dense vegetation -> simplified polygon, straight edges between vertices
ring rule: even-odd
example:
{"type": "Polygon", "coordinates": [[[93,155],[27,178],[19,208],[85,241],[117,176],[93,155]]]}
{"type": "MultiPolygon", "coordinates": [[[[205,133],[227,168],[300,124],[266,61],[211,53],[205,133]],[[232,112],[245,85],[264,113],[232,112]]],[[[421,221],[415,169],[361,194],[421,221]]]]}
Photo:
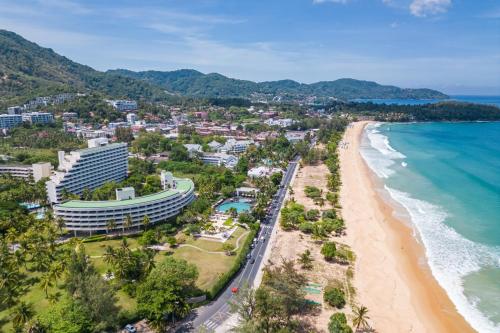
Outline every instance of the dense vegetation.
{"type": "Polygon", "coordinates": [[[380,85],[374,82],[356,80],[352,79],[341,79],[333,81],[326,81],[309,84],[305,84],[290,80],[282,80],[257,83],[250,81],[229,78],[217,73],[204,74],[197,71],[184,69],[175,71],[167,72],[154,71],[136,72],[125,70],[116,70],[108,72],[146,81],[164,88],[168,91],[190,96],[205,97],[249,97],[254,93],[277,95],[305,96],[310,95],[321,97],[335,97],[346,100],[361,98],[414,98],[418,99],[435,98],[446,98],[447,96],[439,92],[428,89],[402,89],[397,87],[380,85]]]}
{"type": "Polygon", "coordinates": [[[49,95],[60,92],[73,92],[100,91],[113,96],[125,96],[137,99],[145,98],[150,99],[162,98],[166,96],[162,89],[146,82],[114,74],[99,72],[87,66],[79,64],[59,55],[50,49],[41,47],[34,43],[28,41],[15,33],[0,29],[0,93],[2,105],[8,101],[20,103],[27,98],[43,95],[49,95]]]}
{"type": "Polygon", "coordinates": [[[396,121],[400,122],[413,121],[472,121],[487,120],[496,121],[500,120],[500,110],[497,106],[469,103],[448,101],[433,104],[417,105],[392,105],[368,103],[334,103],[326,108],[331,112],[349,113],[354,116],[369,116],[378,121],[396,121]]]}
{"type": "Polygon", "coordinates": [[[231,302],[231,307],[232,311],[238,314],[241,321],[239,326],[233,330],[236,332],[248,333],[301,332],[311,332],[313,330],[309,323],[301,317],[314,310],[314,306],[305,299],[306,294],[304,288],[307,282],[307,278],[295,268],[293,261],[287,261],[285,260],[278,265],[274,264],[264,268],[264,273],[262,284],[256,290],[245,287],[241,289],[231,302]]]}

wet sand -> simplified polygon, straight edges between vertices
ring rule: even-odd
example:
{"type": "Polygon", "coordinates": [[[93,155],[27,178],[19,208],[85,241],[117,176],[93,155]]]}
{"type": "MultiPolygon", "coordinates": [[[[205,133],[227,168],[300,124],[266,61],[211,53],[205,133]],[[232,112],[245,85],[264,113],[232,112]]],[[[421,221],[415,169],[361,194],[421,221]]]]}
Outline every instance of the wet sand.
{"type": "Polygon", "coordinates": [[[342,185],[341,196],[342,214],[347,226],[347,234],[344,241],[352,247],[357,256],[355,271],[354,284],[357,290],[357,302],[369,308],[370,323],[377,332],[461,332],[475,332],[459,313],[445,292],[439,285],[432,275],[426,261],[424,249],[414,236],[409,223],[394,217],[394,208],[380,196],[381,183],[367,166],[359,152],[359,147],[364,126],[368,122],[358,122],[347,129],[344,139],[349,144],[347,149],[339,149],[340,153],[342,185]]]}

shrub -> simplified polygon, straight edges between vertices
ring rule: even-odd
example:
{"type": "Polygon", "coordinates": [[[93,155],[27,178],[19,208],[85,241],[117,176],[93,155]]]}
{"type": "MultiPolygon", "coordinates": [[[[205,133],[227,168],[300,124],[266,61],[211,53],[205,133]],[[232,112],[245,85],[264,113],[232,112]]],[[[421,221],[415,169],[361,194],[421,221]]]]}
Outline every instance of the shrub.
{"type": "Polygon", "coordinates": [[[336,254],[336,246],[334,242],[327,242],[325,243],[324,243],[321,249],[321,253],[324,257],[327,260],[331,260],[335,258],[336,254]]]}
{"type": "Polygon", "coordinates": [[[315,209],[310,209],[312,210],[307,211],[305,217],[306,215],[306,219],[310,221],[317,221],[319,218],[320,214],[319,210],[315,209]]]}
{"type": "Polygon", "coordinates": [[[308,222],[304,222],[299,225],[300,232],[301,230],[304,233],[309,234],[313,232],[314,227],[313,223],[308,222]]]}
{"type": "Polygon", "coordinates": [[[324,293],[324,301],[330,305],[339,309],[343,308],[346,304],[344,292],[341,290],[337,288],[331,287],[326,287],[324,293]]]}
{"type": "Polygon", "coordinates": [[[328,332],[331,333],[353,333],[352,329],[348,326],[346,317],[344,313],[334,313],[330,318],[330,320],[328,326],[328,332]]]}
{"type": "Polygon", "coordinates": [[[156,244],[157,242],[156,235],[154,231],[155,230],[150,230],[143,232],[143,233],[139,239],[138,238],[138,243],[143,246],[147,246],[149,245],[156,244]]]}

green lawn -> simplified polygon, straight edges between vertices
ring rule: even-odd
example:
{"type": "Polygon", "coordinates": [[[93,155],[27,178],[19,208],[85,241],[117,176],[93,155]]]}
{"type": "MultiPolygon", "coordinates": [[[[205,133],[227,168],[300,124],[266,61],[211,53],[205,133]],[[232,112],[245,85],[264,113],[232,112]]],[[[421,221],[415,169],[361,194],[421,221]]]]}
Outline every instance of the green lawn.
{"type": "MultiPolygon", "coordinates": [[[[199,276],[196,284],[201,289],[210,290],[219,278],[219,277],[230,269],[236,260],[236,255],[230,256],[223,254],[215,254],[207,253],[191,247],[178,247],[172,251],[172,257],[179,259],[183,259],[193,264],[198,268],[199,276]]],[[[120,247],[121,239],[112,239],[103,241],[84,243],[86,253],[90,256],[99,273],[104,274],[109,268],[108,266],[100,256],[104,254],[106,246],[120,247]]],[[[50,306],[40,285],[37,283],[30,287],[28,291],[21,299],[25,301],[33,304],[36,313],[42,314],[49,310],[50,306]]],[[[222,243],[218,242],[201,239],[196,240],[190,237],[186,240],[185,244],[191,244],[207,251],[215,252],[216,251],[223,252],[222,243]]],[[[117,304],[123,309],[129,311],[133,311],[136,305],[136,301],[121,290],[117,293],[118,300],[117,304]]],[[[12,327],[9,321],[9,310],[0,312],[0,332],[12,332],[12,327]]],[[[227,242],[236,245],[236,240],[247,231],[239,226],[227,242]]],[[[137,238],[127,238],[131,249],[139,247],[137,238]]],[[[159,262],[165,258],[166,252],[157,252],[155,260],[159,262]]],[[[246,236],[239,241],[240,246],[244,244],[246,236]]],[[[55,287],[52,287],[49,293],[55,293],[55,287]]],[[[37,275],[32,274],[34,278],[37,275]]]]}

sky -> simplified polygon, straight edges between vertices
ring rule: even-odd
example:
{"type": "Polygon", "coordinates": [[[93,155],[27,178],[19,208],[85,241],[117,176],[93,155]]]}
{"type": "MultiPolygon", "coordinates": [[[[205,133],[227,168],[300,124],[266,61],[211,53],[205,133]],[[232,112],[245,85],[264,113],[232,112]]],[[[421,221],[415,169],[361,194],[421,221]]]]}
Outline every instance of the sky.
{"type": "Polygon", "coordinates": [[[412,88],[424,87],[437,89],[450,94],[500,94],[500,0],[135,0],[0,0],[0,29],[11,30],[44,47],[48,47],[73,60],[100,70],[123,68],[134,70],[170,70],[190,68],[206,73],[217,72],[230,77],[259,81],[290,79],[306,83],[347,77],[412,88]]]}

